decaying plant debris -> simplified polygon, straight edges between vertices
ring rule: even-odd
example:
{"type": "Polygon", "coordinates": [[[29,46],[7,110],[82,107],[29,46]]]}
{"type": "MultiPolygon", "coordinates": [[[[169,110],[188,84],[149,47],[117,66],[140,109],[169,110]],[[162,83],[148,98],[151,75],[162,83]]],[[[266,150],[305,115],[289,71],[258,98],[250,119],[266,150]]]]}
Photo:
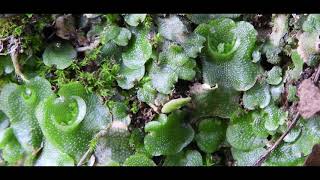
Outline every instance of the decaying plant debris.
{"type": "Polygon", "coordinates": [[[300,100],[299,102],[298,109],[303,118],[307,119],[313,116],[318,112],[320,111],[319,107],[320,99],[320,92],[319,88],[315,85],[314,84],[310,79],[305,79],[307,80],[302,81],[298,90],[298,96],[300,100]]]}
{"type": "Polygon", "coordinates": [[[291,166],[318,165],[318,147],[320,143],[320,91],[318,82],[320,73],[319,58],[320,14],[160,14],[51,14],[17,14],[0,17],[0,165],[13,166],[194,166],[291,166]]]}

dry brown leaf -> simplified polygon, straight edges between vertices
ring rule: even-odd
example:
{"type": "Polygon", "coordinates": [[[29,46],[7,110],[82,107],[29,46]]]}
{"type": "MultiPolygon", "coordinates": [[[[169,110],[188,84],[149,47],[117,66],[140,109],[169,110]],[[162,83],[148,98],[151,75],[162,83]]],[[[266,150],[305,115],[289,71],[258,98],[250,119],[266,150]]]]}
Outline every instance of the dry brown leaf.
{"type": "Polygon", "coordinates": [[[57,29],[56,34],[59,37],[63,39],[69,40],[70,38],[74,38],[76,36],[75,21],[72,15],[62,15],[64,16],[59,16],[55,21],[55,28],[57,29]]]}
{"type": "Polygon", "coordinates": [[[298,89],[298,93],[297,94],[300,100],[298,104],[298,111],[301,115],[303,118],[307,119],[311,117],[315,114],[320,111],[320,89],[315,85],[311,79],[306,79],[304,80],[303,80],[298,89]]]}
{"type": "Polygon", "coordinates": [[[315,144],[317,145],[314,145],[311,153],[307,158],[305,162],[304,161],[304,166],[320,166],[320,144],[315,144]]]}

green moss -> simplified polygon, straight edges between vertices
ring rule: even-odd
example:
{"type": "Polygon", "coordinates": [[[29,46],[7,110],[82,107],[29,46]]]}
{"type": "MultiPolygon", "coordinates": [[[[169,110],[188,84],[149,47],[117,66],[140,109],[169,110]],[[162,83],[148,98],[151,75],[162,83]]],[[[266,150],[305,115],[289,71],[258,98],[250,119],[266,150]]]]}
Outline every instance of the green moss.
{"type": "Polygon", "coordinates": [[[7,19],[4,18],[0,19],[0,25],[1,23],[0,30],[0,38],[4,38],[9,36],[12,35],[16,28],[18,27],[16,23],[12,22],[12,20],[11,19],[7,19]]]}
{"type": "Polygon", "coordinates": [[[60,88],[63,84],[70,82],[77,81],[84,85],[87,92],[94,92],[103,97],[110,96],[113,94],[114,88],[116,85],[116,80],[117,76],[120,66],[112,60],[102,58],[100,48],[98,48],[86,54],[83,60],[78,60],[74,62],[67,68],[63,70],[55,69],[42,66],[39,72],[42,76],[52,76],[49,79],[50,82],[60,88]],[[94,71],[90,70],[90,69],[94,68],[94,71]],[[95,61],[99,60],[100,62],[95,61]]]}
{"type": "Polygon", "coordinates": [[[42,35],[41,35],[44,28],[46,25],[51,24],[52,20],[50,15],[35,15],[25,14],[23,15],[18,15],[7,18],[1,18],[0,21],[1,26],[0,27],[0,38],[4,38],[9,36],[20,37],[21,39],[21,44],[22,48],[28,52],[28,51],[32,51],[34,53],[40,52],[45,46],[44,45],[45,40],[44,42],[42,35]]]}

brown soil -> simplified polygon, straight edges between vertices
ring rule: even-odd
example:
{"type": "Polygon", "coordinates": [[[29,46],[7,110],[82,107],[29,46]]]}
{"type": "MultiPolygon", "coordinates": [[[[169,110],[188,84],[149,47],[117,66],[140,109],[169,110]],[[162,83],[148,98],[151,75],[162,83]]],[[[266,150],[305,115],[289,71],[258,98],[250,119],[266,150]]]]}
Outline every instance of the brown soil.
{"type": "Polygon", "coordinates": [[[132,121],[131,123],[132,127],[137,128],[141,128],[143,129],[146,123],[150,122],[156,115],[157,113],[150,107],[146,104],[144,103],[140,103],[139,107],[139,111],[135,114],[132,115],[132,121]]]}

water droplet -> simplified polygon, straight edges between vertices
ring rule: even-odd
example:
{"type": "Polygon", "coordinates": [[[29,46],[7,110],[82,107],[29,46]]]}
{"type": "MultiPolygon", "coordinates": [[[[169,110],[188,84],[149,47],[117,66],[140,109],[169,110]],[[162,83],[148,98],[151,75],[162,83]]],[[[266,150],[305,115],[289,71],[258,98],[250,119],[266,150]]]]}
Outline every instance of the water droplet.
{"type": "Polygon", "coordinates": [[[61,47],[61,43],[59,42],[57,42],[56,45],[57,48],[60,48],[61,47]]]}
{"type": "Polygon", "coordinates": [[[26,94],[26,95],[30,96],[32,93],[32,92],[28,87],[25,92],[26,94]]]}

